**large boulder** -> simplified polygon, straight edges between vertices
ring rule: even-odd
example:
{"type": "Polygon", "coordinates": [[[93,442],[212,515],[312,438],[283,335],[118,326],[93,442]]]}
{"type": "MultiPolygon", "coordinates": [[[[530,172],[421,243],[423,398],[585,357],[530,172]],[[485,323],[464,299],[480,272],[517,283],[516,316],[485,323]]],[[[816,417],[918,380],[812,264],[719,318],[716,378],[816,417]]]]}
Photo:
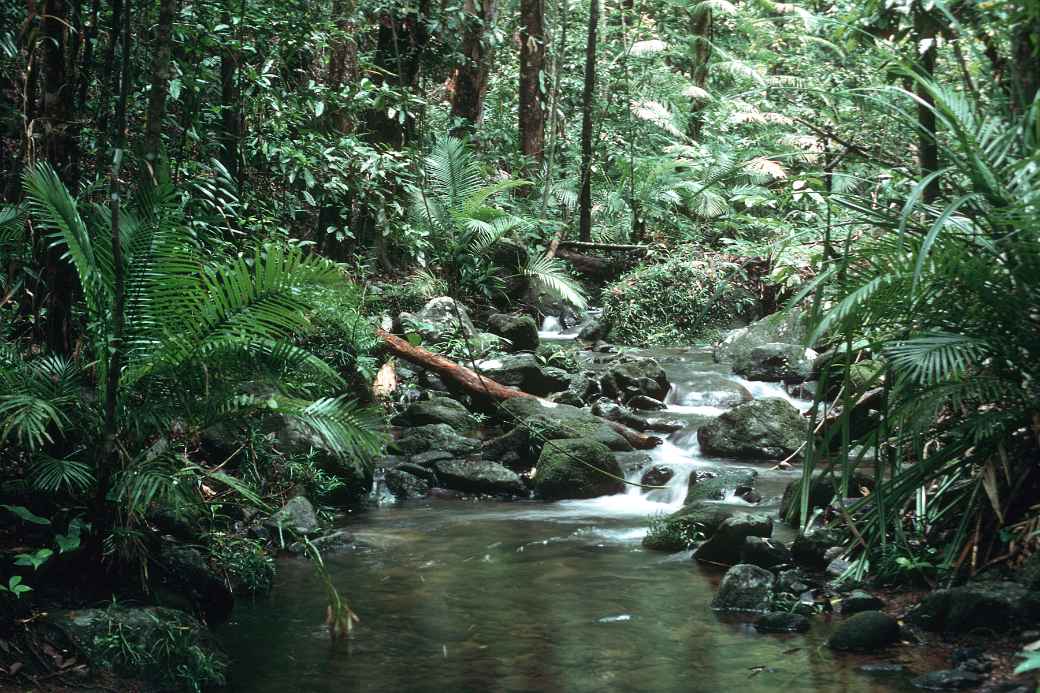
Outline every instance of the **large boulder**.
{"type": "Polygon", "coordinates": [[[739,513],[723,522],[710,538],[698,547],[693,557],[701,561],[731,565],[739,563],[745,539],[749,537],[758,537],[767,538],[771,536],[773,527],[772,519],[767,516],[739,513]]]}
{"type": "Polygon", "coordinates": [[[610,450],[602,443],[585,439],[552,440],[543,447],[532,481],[537,495],[549,500],[590,498],[623,492],[622,470],[610,450]]]}
{"type": "Polygon", "coordinates": [[[713,355],[716,361],[722,363],[732,363],[749,358],[752,351],[756,347],[771,343],[804,344],[809,336],[805,317],[799,309],[769,315],[745,327],[731,331],[713,347],[713,355]]]}
{"type": "Polygon", "coordinates": [[[480,493],[494,495],[526,495],[526,490],[523,483],[517,474],[500,464],[484,460],[442,460],[432,464],[442,487],[469,493],[480,493]]]}
{"type": "Polygon", "coordinates": [[[566,374],[555,369],[543,367],[533,353],[520,353],[486,359],[476,362],[477,370],[483,375],[503,385],[519,388],[525,392],[539,396],[544,396],[554,392],[566,390],[570,383],[566,374]]]}
{"type": "Polygon", "coordinates": [[[642,541],[644,548],[661,551],[675,552],[687,549],[697,542],[711,537],[727,519],[735,515],[737,511],[718,504],[701,502],[684,506],[667,517],[652,520],[649,531],[642,541]]]}
{"type": "Polygon", "coordinates": [[[749,564],[773,571],[793,563],[793,558],[790,550],[781,542],[759,536],[747,536],[744,541],[739,554],[737,562],[745,564],[749,564]]]}
{"type": "Polygon", "coordinates": [[[930,631],[951,634],[967,634],[973,631],[988,632],[1004,632],[1018,628],[1035,627],[1040,621],[1040,593],[1032,591],[1017,583],[1009,582],[978,582],[958,587],[933,591],[925,595],[918,606],[907,615],[908,621],[930,631]]]}
{"type": "Polygon", "coordinates": [[[534,319],[526,315],[500,314],[492,314],[488,320],[489,331],[509,341],[513,351],[536,351],[539,345],[538,327],[534,319]]]}
{"type": "Polygon", "coordinates": [[[432,487],[429,480],[406,469],[400,467],[386,470],[384,479],[387,487],[395,497],[402,500],[420,498],[425,497],[432,487]]]}
{"type": "Polygon", "coordinates": [[[818,356],[816,352],[801,345],[771,342],[753,348],[748,354],[734,361],[733,371],[749,380],[792,383],[801,383],[812,377],[814,363],[818,356]]]}
{"type": "Polygon", "coordinates": [[[621,398],[625,401],[643,395],[658,400],[663,400],[670,389],[671,385],[665,372],[658,362],[651,358],[623,357],[609,367],[608,373],[617,387],[621,398]]]}
{"type": "Polygon", "coordinates": [[[37,626],[46,640],[59,638],[70,644],[94,670],[112,672],[120,676],[147,681],[161,690],[180,690],[186,680],[206,689],[224,685],[228,661],[212,634],[197,620],[183,611],[161,607],[138,608],[111,606],[103,609],[51,610],[37,626]]]}
{"type": "Polygon", "coordinates": [[[458,434],[449,424],[429,424],[406,429],[398,440],[392,441],[388,446],[387,451],[395,455],[412,456],[433,451],[442,452],[454,457],[464,456],[480,451],[481,445],[479,440],[464,437],[458,434]]]}
{"type": "Polygon", "coordinates": [[[780,459],[793,455],[805,441],[809,426],[797,409],[785,400],[778,398],[765,398],[745,403],[736,407],[699,429],[698,440],[705,454],[729,457],[760,459],[780,459]]]}
{"type": "Polygon", "coordinates": [[[586,410],[564,404],[550,403],[530,398],[512,398],[505,401],[501,407],[504,414],[526,432],[528,436],[527,453],[536,460],[545,440],[573,439],[577,438],[593,440],[619,452],[632,450],[631,444],[605,421],[586,410]]]}
{"type": "Polygon", "coordinates": [[[413,403],[393,420],[395,424],[403,426],[419,426],[431,424],[446,424],[458,431],[473,429],[475,422],[466,408],[456,400],[445,397],[435,397],[431,399],[413,403]]]}
{"type": "Polygon", "coordinates": [[[399,315],[400,329],[407,332],[414,331],[421,335],[424,341],[434,343],[450,338],[469,338],[474,336],[477,332],[465,308],[451,297],[443,296],[431,300],[416,314],[404,312],[399,315]]]}
{"type": "Polygon", "coordinates": [[[724,500],[739,488],[752,488],[759,473],[755,470],[749,468],[731,467],[720,467],[713,471],[705,474],[690,474],[687,493],[684,503],[688,504],[704,500],[724,500]]]}
{"type": "Polygon", "coordinates": [[[321,435],[296,419],[278,414],[266,417],[263,425],[265,431],[273,432],[279,449],[291,454],[308,456],[319,469],[332,476],[339,482],[329,494],[318,500],[331,505],[355,505],[363,501],[371,491],[374,479],[374,467],[359,457],[341,455],[332,449],[321,435]]]}
{"type": "Polygon", "coordinates": [[[753,565],[739,564],[730,568],[723,577],[718,591],[711,604],[712,609],[719,611],[758,612],[765,613],[770,611],[775,580],[774,575],[768,571],[753,565]]]}
{"type": "Polygon", "coordinates": [[[828,641],[828,646],[834,650],[850,652],[872,652],[883,649],[895,643],[900,639],[901,630],[897,619],[878,611],[865,611],[856,614],[840,623],[828,641]]]}

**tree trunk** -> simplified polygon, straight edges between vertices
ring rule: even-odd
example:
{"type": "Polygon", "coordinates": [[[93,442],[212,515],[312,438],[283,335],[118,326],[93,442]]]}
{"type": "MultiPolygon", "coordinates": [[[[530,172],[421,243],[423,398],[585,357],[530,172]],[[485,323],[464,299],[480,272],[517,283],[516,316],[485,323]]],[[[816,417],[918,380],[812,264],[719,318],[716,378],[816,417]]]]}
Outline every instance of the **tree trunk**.
{"type": "MultiPolygon", "coordinates": [[[[338,33],[332,41],[327,83],[330,93],[338,95],[344,85],[355,82],[358,77],[358,49],[354,34],[356,28],[352,20],[355,9],[353,0],[334,0],[332,11],[338,33]]],[[[354,125],[350,120],[346,110],[337,106],[329,110],[329,122],[334,132],[345,134],[353,131],[354,125]]]]}
{"type": "Polygon", "coordinates": [[[172,35],[172,27],[177,4],[176,0],[161,0],[160,4],[157,29],[153,47],[154,55],[143,151],[146,161],[154,167],[159,160],[162,147],[162,122],[165,116],[168,92],[171,73],[172,35]]]}
{"type": "Polygon", "coordinates": [[[589,13],[582,108],[581,155],[581,185],[579,199],[579,240],[586,242],[591,241],[591,179],[592,157],[592,112],[595,95],[597,31],[599,18],[599,0],[591,0],[589,13]]]}
{"type": "MultiPolygon", "coordinates": [[[[388,351],[399,357],[453,381],[474,397],[495,402],[513,398],[533,399],[545,402],[547,406],[555,406],[555,404],[525,392],[502,385],[491,379],[434,353],[412,345],[408,342],[383,330],[379,330],[377,334],[388,351]]],[[[661,444],[661,439],[643,434],[621,424],[602,419],[626,439],[635,449],[650,449],[661,444]]]]}
{"type": "MultiPolygon", "coordinates": [[[[712,51],[711,43],[713,24],[712,10],[708,6],[698,5],[692,9],[691,34],[691,43],[693,62],[691,73],[693,85],[702,90],[707,86],[708,69],[712,51]]],[[[695,141],[699,140],[703,120],[700,114],[706,103],[706,99],[693,96],[691,100],[691,116],[688,126],[688,134],[691,140],[695,141]]]]}
{"type": "MultiPolygon", "coordinates": [[[[935,138],[937,126],[932,95],[919,81],[916,85],[916,93],[919,100],[917,107],[919,134],[918,145],[918,155],[920,174],[923,179],[939,169],[938,146],[935,138]]],[[[914,8],[914,30],[917,40],[915,46],[926,47],[924,51],[918,53],[917,68],[920,79],[932,80],[935,68],[937,51],[936,40],[936,23],[931,14],[918,4],[914,8]]],[[[924,189],[922,198],[925,203],[929,204],[937,199],[939,192],[938,179],[933,179],[924,189]]]]}
{"type": "Polygon", "coordinates": [[[544,0],[521,0],[521,12],[519,38],[520,42],[519,119],[521,153],[537,165],[531,170],[538,170],[543,159],[544,149],[544,113],[541,87],[545,53],[544,18],[544,0]]]}
{"type": "Polygon", "coordinates": [[[485,38],[493,25],[496,11],[495,0],[465,0],[464,9],[467,27],[462,40],[462,61],[456,66],[451,79],[452,85],[451,116],[464,122],[453,129],[453,134],[460,135],[472,132],[482,121],[484,103],[489,81],[489,74],[494,56],[493,48],[485,38]]]}
{"type": "MultiPolygon", "coordinates": [[[[223,46],[220,65],[221,93],[221,130],[220,135],[221,153],[220,160],[234,181],[239,182],[239,145],[241,116],[237,83],[237,54],[229,46],[223,46]]],[[[231,25],[230,13],[225,9],[222,14],[221,22],[229,26],[231,25]]]]}
{"type": "MultiPolygon", "coordinates": [[[[1017,112],[1024,112],[1030,108],[1040,90],[1040,10],[1033,8],[1031,16],[1027,14],[1013,30],[1011,44],[1014,100],[1017,101],[1017,112]]],[[[1030,12],[1023,7],[1023,13],[1030,12]]]]}
{"type": "Polygon", "coordinates": [[[111,13],[112,23],[108,33],[109,41],[105,51],[102,72],[100,79],[101,87],[98,103],[97,128],[99,135],[98,150],[105,151],[109,135],[109,125],[111,110],[111,102],[113,91],[116,48],[121,31],[124,4],[123,0],[111,0],[111,13]]]}

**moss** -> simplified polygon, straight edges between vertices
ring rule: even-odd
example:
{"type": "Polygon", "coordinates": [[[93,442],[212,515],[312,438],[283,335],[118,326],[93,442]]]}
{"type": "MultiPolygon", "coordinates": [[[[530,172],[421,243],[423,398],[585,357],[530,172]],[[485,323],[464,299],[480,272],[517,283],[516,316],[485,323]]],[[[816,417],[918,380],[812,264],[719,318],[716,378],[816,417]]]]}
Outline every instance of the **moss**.
{"type": "Polygon", "coordinates": [[[590,498],[618,493],[624,490],[620,466],[606,446],[593,440],[554,440],[546,443],[539,458],[533,480],[537,493],[545,499],[590,498]]]}
{"type": "Polygon", "coordinates": [[[742,273],[736,265],[722,260],[719,256],[690,246],[676,250],[666,261],[659,264],[637,268],[606,288],[603,293],[604,321],[609,327],[609,340],[617,343],[641,346],[656,344],[686,344],[706,339],[746,317],[755,310],[757,302],[753,295],[741,285],[742,273]]]}

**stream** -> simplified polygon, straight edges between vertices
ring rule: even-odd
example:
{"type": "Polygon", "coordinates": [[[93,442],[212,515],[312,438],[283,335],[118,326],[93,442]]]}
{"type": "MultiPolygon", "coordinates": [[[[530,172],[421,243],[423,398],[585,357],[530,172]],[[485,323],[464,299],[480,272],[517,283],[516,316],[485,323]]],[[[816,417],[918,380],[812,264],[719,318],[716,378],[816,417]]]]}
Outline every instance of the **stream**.
{"type": "MultiPolygon", "coordinates": [[[[905,676],[862,672],[861,665],[893,659],[836,655],[824,645],[832,626],[827,616],[815,619],[809,634],[784,636],[757,634],[749,619],[716,614],[708,607],[723,571],[691,561],[690,552],[668,555],[641,548],[649,519],[681,507],[690,472],[720,464],[701,456],[694,433],[698,424],[725,411],[711,394],[721,379],[739,382],[756,397],[784,397],[804,410],[810,403],[790,398],[778,384],[745,382],[713,362],[708,349],[690,348],[635,352],[657,358],[674,384],[665,414],[689,423],[651,453],[655,464],[666,464],[676,472],[665,489],[645,490],[630,485],[624,494],[580,501],[465,502],[434,499],[375,508],[350,518],[348,528],[355,536],[355,549],[327,555],[329,571],[361,620],[352,638],[331,645],[323,622],[326,602],[324,587],[306,560],[281,560],[275,588],[269,597],[236,606],[233,620],[219,635],[233,660],[229,691],[254,693],[372,691],[476,692],[727,691],[845,691],[858,693],[910,690],[905,676]]],[[[775,515],[782,489],[798,472],[769,470],[770,463],[739,463],[757,468],[762,503],[754,507],[735,497],[720,501],[775,515]]],[[[790,529],[777,522],[774,535],[786,541],[794,537],[790,529]]],[[[559,339],[569,337],[547,324],[541,336],[559,339]]]]}

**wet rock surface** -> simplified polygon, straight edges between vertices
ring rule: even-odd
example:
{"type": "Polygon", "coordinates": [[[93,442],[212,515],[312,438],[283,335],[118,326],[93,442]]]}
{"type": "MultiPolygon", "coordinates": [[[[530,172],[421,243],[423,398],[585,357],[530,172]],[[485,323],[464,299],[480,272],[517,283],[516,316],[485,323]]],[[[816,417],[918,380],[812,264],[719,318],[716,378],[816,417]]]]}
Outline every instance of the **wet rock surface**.
{"type": "Polygon", "coordinates": [[[723,577],[718,590],[711,604],[712,609],[719,611],[752,612],[768,612],[772,601],[775,578],[772,573],[756,566],[739,564],[729,569],[723,577]]]}
{"type": "Polygon", "coordinates": [[[703,453],[716,456],[756,459],[781,459],[795,454],[805,441],[808,425],[797,409],[785,400],[778,398],[765,398],[740,405],[726,412],[698,430],[698,437],[703,453]]]}
{"type": "Polygon", "coordinates": [[[866,611],[854,615],[840,623],[828,642],[829,647],[835,650],[850,652],[872,652],[881,650],[897,642],[900,637],[900,627],[895,618],[878,611],[866,611]]]}

